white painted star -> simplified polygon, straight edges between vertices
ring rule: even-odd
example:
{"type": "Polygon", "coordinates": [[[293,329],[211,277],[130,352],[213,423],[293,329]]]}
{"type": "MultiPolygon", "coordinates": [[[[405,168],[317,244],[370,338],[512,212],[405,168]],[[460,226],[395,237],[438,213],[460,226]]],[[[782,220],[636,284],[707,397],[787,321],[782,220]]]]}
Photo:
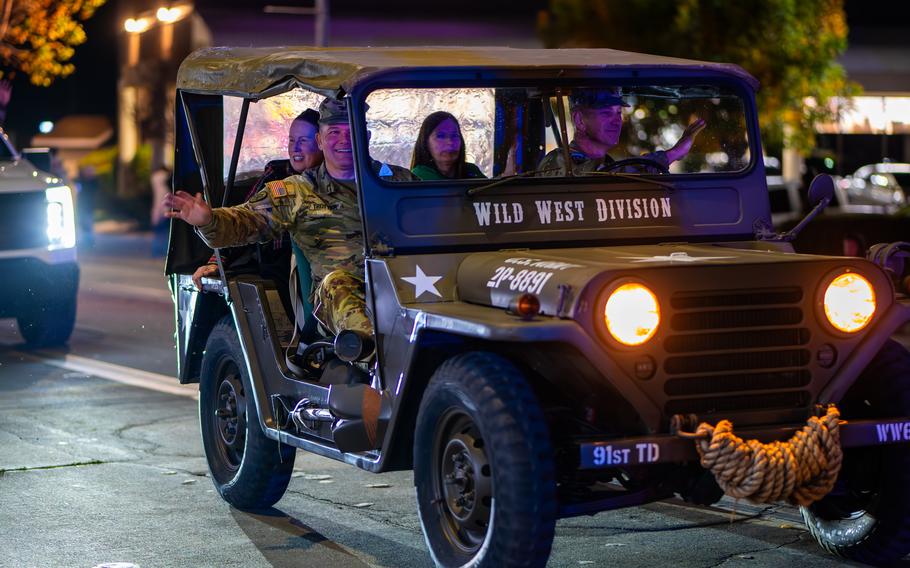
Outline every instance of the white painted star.
{"type": "Polygon", "coordinates": [[[641,257],[622,257],[622,258],[631,260],[634,262],[642,263],[661,262],[695,262],[715,260],[730,259],[735,257],[722,256],[714,257],[707,256],[691,257],[685,252],[673,252],[669,255],[665,256],[641,257]]]}
{"type": "Polygon", "coordinates": [[[418,264],[416,267],[416,274],[412,277],[401,277],[401,279],[415,286],[415,298],[419,298],[424,292],[429,292],[441,298],[442,294],[437,289],[435,285],[436,282],[442,279],[442,276],[427,276],[418,264]]]}

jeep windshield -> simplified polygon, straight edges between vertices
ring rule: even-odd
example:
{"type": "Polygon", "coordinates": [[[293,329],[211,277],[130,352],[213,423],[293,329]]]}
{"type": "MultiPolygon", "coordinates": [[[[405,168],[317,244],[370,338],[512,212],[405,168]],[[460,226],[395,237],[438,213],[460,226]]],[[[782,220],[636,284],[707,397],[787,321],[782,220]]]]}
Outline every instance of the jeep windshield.
{"type": "Polygon", "coordinates": [[[754,98],[750,86],[727,77],[700,75],[644,78],[644,72],[637,82],[584,79],[543,81],[529,87],[527,79],[513,79],[502,85],[431,87],[424,80],[412,87],[378,85],[354,95],[360,156],[374,161],[370,167],[362,160],[360,178],[367,233],[375,237],[380,249],[400,252],[442,249],[561,246],[601,243],[685,240],[704,238],[752,239],[755,223],[770,223],[767,193],[755,127],[754,98]],[[384,165],[408,168],[417,179],[395,182],[382,174],[384,165]]]}
{"type": "Polygon", "coordinates": [[[369,153],[374,160],[410,168],[422,183],[444,180],[468,180],[461,183],[479,185],[480,180],[518,175],[514,183],[526,183],[530,177],[595,177],[603,184],[625,176],[602,176],[611,172],[643,176],[725,174],[740,172],[750,166],[750,149],[744,101],[730,86],[702,84],[599,85],[538,87],[509,87],[376,89],[367,96],[366,126],[370,134],[369,153]]]}

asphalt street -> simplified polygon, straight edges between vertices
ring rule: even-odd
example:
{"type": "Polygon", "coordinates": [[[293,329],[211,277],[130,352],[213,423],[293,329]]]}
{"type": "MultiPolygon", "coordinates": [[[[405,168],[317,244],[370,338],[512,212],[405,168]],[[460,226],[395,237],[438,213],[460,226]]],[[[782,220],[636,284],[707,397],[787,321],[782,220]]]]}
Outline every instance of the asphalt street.
{"type": "MultiPolygon", "coordinates": [[[[198,429],[196,387],[180,387],[174,378],[173,309],[164,283],[162,260],[149,257],[149,237],[141,235],[100,236],[95,250],[81,254],[82,278],[77,328],[67,351],[25,351],[12,320],[0,321],[0,567],[92,567],[115,562],[151,567],[425,567],[431,564],[419,526],[410,471],[375,475],[299,451],[289,491],[275,508],[254,514],[233,509],[220,499],[209,480],[198,429]]],[[[550,566],[832,566],[845,565],[820,550],[804,528],[794,507],[782,506],[764,508],[726,501],[713,508],[693,508],[673,500],[559,522],[550,566]]]]}

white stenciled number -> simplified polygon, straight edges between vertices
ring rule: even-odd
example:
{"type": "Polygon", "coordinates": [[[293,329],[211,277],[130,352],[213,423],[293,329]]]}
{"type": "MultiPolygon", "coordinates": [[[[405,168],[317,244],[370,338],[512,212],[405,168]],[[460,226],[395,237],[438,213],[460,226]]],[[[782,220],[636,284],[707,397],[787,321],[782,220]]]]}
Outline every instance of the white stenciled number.
{"type": "Polygon", "coordinates": [[[532,279],[528,291],[535,294],[539,294],[542,290],[547,280],[551,277],[553,273],[545,272],[538,272],[532,279]]]}
{"type": "Polygon", "coordinates": [[[596,446],[593,450],[593,464],[596,466],[600,466],[605,464],[606,460],[606,449],[602,446],[596,446]]]}
{"type": "Polygon", "coordinates": [[[534,274],[534,271],[525,270],[521,270],[516,274],[515,278],[511,281],[510,286],[510,290],[517,290],[522,291],[526,288],[527,284],[528,278],[534,274]]]}
{"type": "Polygon", "coordinates": [[[540,294],[547,282],[553,275],[553,273],[545,272],[541,272],[535,277],[533,282],[528,291],[534,294],[540,294]]]}
{"type": "Polygon", "coordinates": [[[505,282],[509,282],[508,286],[509,290],[521,292],[527,292],[539,294],[553,274],[553,272],[523,269],[516,273],[512,267],[501,266],[496,268],[493,275],[488,281],[486,286],[490,288],[497,288],[505,282]]]}
{"type": "Polygon", "coordinates": [[[487,282],[487,287],[494,288],[498,288],[502,281],[511,279],[514,269],[510,267],[497,267],[492,278],[487,282]]]}
{"type": "Polygon", "coordinates": [[[486,287],[494,288],[498,286],[499,280],[502,273],[507,267],[497,267],[494,274],[488,282],[486,287]]]}

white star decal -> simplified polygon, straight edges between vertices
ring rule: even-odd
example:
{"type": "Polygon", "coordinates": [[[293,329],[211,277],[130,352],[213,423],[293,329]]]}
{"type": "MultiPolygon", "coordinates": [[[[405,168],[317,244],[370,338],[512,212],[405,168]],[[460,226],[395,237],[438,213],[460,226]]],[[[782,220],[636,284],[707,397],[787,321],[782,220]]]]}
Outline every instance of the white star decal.
{"type": "Polygon", "coordinates": [[[442,279],[442,276],[427,276],[423,271],[419,265],[416,265],[416,274],[412,277],[401,277],[401,279],[415,286],[415,299],[420,297],[425,292],[430,292],[438,297],[442,298],[441,294],[437,289],[435,285],[436,282],[442,279]]]}
{"type": "Polygon", "coordinates": [[[666,256],[640,257],[622,257],[622,258],[631,260],[634,262],[642,263],[661,262],[695,262],[715,260],[730,259],[735,257],[722,256],[714,257],[707,256],[701,257],[691,257],[685,252],[673,252],[666,256]]]}

